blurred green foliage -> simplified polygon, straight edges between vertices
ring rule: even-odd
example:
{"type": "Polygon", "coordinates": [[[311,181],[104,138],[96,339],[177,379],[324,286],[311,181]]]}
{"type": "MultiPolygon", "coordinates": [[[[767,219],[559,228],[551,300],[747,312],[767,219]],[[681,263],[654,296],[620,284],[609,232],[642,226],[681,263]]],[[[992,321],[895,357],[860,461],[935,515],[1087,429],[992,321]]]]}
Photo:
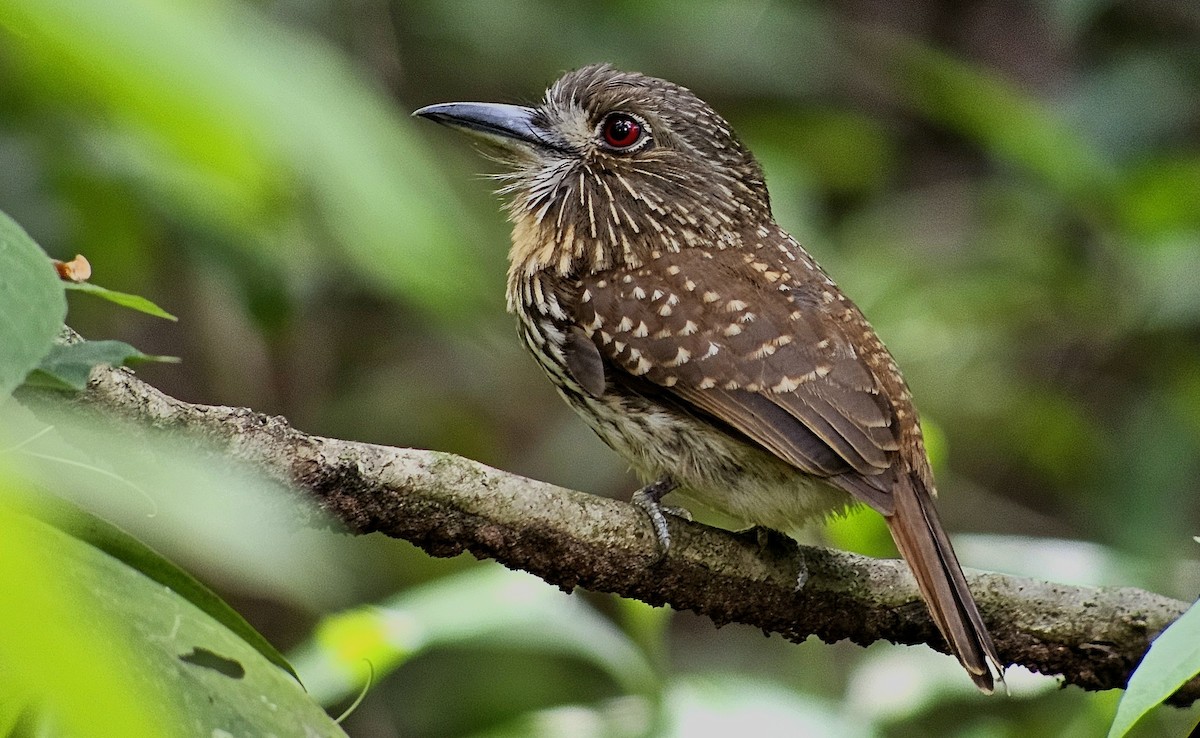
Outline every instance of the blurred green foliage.
{"type": "MultiPolygon", "coordinates": [[[[429,102],[470,99],[532,101],[560,71],[602,59],[689,85],[729,119],[764,163],[777,219],[797,236],[866,311],[905,370],[926,420],[943,438],[935,457],[947,527],[966,536],[967,565],[1037,574],[1039,552],[1064,550],[1040,538],[1094,542],[1130,583],[1191,600],[1200,588],[1194,536],[1200,527],[1200,14],[1192,2],[902,0],[897,3],[472,0],[9,0],[0,13],[0,206],[56,258],[86,254],[101,285],[147,296],[181,319],[174,325],[72,297],[71,322],[87,336],[122,339],[150,354],[182,356],[182,365],[141,367],[139,374],[176,397],[280,413],[311,433],[460,452],[496,466],[600,494],[627,495],[635,481],[566,409],[518,346],[502,302],[506,226],[482,173],[492,166],[445,132],[410,121],[408,111],[429,102]],[[1023,556],[1005,556],[984,534],[1022,537],[1023,556]]],[[[905,695],[946,659],[905,648],[900,657],[930,667],[914,677],[880,648],[791,644],[679,614],[661,633],[604,597],[589,600],[652,656],[663,691],[646,702],[584,658],[470,642],[422,653],[382,681],[346,727],[353,735],[563,734],[562,722],[597,735],[635,735],[655,700],[724,710],[706,684],[748,697],[728,712],[769,701],[792,727],[823,714],[836,729],[883,735],[1099,735],[1113,716],[1116,696],[1014,687],[1014,698],[982,699],[946,681],[913,709],[885,711],[864,685],[905,695]]],[[[279,646],[303,642],[323,613],[404,595],[408,588],[483,564],[433,560],[398,542],[312,535],[307,542],[337,563],[319,579],[337,591],[321,599],[290,565],[288,581],[258,588],[231,563],[239,535],[197,536],[170,553],[220,587],[279,646]]],[[[1133,735],[1184,733],[1198,713],[1156,710],[1133,735]]],[[[829,538],[871,552],[886,550],[884,530],[871,522],[854,535],[834,525],[829,538]]]]}
{"type": "MultiPolygon", "coordinates": [[[[0,727],[6,735],[88,735],[98,716],[96,707],[101,705],[113,731],[129,735],[146,735],[165,725],[164,736],[182,735],[172,729],[178,695],[164,696],[168,692],[123,658],[131,634],[123,625],[118,614],[103,606],[114,600],[102,589],[82,586],[78,579],[104,582],[113,594],[128,595],[119,585],[130,581],[113,574],[120,566],[105,570],[112,560],[34,518],[0,504],[0,552],[7,563],[0,575],[6,601],[0,607],[0,624],[7,636],[0,640],[0,663],[6,667],[0,675],[0,727]],[[89,613],[89,629],[78,628],[78,613],[86,608],[89,613]],[[61,572],[53,587],[44,584],[45,571],[61,572]],[[39,709],[51,718],[38,717],[39,709]]],[[[17,491],[7,477],[0,492],[6,499],[17,491]]]]}

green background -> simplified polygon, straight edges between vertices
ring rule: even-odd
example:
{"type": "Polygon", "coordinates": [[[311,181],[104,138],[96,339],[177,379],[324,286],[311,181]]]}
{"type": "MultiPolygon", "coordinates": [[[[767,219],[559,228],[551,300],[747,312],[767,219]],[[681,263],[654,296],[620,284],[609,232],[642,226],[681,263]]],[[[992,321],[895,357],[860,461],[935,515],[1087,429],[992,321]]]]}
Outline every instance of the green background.
{"type": "MultiPolygon", "coordinates": [[[[183,400],[255,407],[320,435],[457,452],[500,468],[599,494],[625,497],[637,485],[622,463],[573,417],[519,346],[502,302],[507,231],[484,161],[458,136],[407,115],[422,104],[454,100],[535,101],[559,72],[598,60],[668,78],[694,89],[733,124],[764,165],[776,215],[863,308],[904,369],[929,429],[944,515],[966,565],[1071,582],[1136,585],[1191,601],[1199,588],[1200,446],[1200,10],[1191,2],[668,2],[293,0],[9,0],[0,10],[0,206],[56,258],[86,255],[99,285],[147,296],[182,319],[171,324],[71,295],[71,323],[87,337],[124,339],[149,354],[182,356],[182,365],[144,365],[138,375],[183,400]]],[[[918,649],[792,643],[680,613],[664,621],[640,609],[579,593],[655,664],[657,691],[617,667],[518,637],[446,638],[381,679],[345,728],[354,736],[527,735],[532,715],[574,718],[567,735],[649,732],[658,705],[681,732],[699,715],[737,716],[742,729],[814,723],[882,735],[1095,735],[1105,729],[1119,695],[1052,689],[1053,681],[1014,677],[1014,697],[979,698],[951,661],[918,649]]],[[[283,650],[303,643],[324,615],[489,564],[430,559],[402,542],[312,534],[324,574],[260,587],[202,539],[174,558],[216,588],[283,650]]],[[[881,524],[867,516],[812,532],[812,538],[889,556],[881,524]]],[[[1198,714],[1160,709],[1136,733],[1183,734],[1198,714]]]]}

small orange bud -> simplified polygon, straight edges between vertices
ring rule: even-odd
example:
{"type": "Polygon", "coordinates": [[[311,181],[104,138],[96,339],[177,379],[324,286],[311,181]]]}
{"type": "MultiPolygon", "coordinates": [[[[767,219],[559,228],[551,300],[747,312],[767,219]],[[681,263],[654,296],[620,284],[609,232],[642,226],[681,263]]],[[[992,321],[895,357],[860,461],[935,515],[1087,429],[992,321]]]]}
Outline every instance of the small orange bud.
{"type": "Polygon", "coordinates": [[[77,254],[71,261],[65,262],[55,259],[51,259],[61,280],[77,283],[86,282],[92,276],[92,269],[90,263],[83,255],[77,254]]]}

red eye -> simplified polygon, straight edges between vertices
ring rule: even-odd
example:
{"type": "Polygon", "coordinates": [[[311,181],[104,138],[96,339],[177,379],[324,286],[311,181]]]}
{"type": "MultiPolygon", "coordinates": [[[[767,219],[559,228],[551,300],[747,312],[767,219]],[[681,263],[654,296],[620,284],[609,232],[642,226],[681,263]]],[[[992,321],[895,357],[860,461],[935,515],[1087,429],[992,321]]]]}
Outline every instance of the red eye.
{"type": "Polygon", "coordinates": [[[638,120],[628,114],[620,113],[614,113],[606,117],[603,122],[601,128],[603,138],[606,144],[615,149],[627,149],[641,140],[643,131],[643,126],[638,120]]]}

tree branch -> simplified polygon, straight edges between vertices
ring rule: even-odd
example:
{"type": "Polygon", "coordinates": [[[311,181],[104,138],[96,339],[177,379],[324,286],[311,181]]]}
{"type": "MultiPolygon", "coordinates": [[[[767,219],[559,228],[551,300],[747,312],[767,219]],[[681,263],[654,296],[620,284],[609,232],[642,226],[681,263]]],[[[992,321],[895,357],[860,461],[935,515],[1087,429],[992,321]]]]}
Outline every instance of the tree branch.
{"type": "MultiPolygon", "coordinates": [[[[881,639],[904,644],[924,643],[946,652],[904,563],[801,545],[776,535],[763,547],[755,535],[733,533],[678,519],[670,519],[673,546],[669,556],[660,561],[649,521],[631,505],[515,476],[451,454],[389,447],[311,436],[292,428],[286,420],[243,409],[191,404],[169,397],[123,370],[95,369],[88,389],[68,401],[89,412],[201,437],[230,457],[255,466],[314,497],[323,509],[357,535],[377,531],[413,542],[435,557],[468,552],[533,574],[568,591],[577,586],[703,614],[719,625],[734,622],[749,624],[798,642],[814,635],[827,642],[845,639],[864,645],[881,639]],[[809,574],[802,591],[794,591],[801,559],[809,574]]],[[[1091,690],[1123,687],[1155,636],[1185,611],[1188,604],[1133,588],[1094,588],[1052,584],[1019,577],[971,571],[966,574],[1003,659],[1091,690]]],[[[1200,679],[1194,679],[1173,696],[1172,704],[1187,705],[1200,698],[1200,679]]]]}

